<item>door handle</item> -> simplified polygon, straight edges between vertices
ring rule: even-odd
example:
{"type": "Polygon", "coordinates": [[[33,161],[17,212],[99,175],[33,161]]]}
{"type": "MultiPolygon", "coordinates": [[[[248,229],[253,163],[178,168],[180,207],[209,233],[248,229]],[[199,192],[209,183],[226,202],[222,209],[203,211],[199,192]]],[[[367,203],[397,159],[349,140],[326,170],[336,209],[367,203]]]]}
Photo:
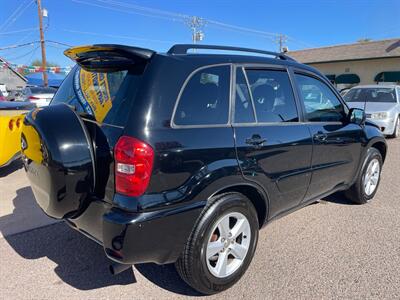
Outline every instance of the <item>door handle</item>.
{"type": "Polygon", "coordinates": [[[263,139],[260,135],[256,134],[255,134],[250,138],[246,138],[246,144],[247,144],[258,147],[261,146],[262,146],[262,144],[266,142],[266,139],[263,139]]]}
{"type": "Polygon", "coordinates": [[[314,140],[321,142],[326,142],[328,137],[328,135],[324,133],[320,132],[317,133],[313,135],[314,140]]]}

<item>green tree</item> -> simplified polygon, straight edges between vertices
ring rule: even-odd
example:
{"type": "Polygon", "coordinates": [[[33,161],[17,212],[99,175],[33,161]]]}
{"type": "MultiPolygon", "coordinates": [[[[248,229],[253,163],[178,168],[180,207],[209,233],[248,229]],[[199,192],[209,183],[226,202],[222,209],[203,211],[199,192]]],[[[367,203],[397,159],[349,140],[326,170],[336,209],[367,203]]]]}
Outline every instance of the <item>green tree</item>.
{"type": "Polygon", "coordinates": [[[373,40],[370,38],[362,38],[356,41],[359,43],[371,42],[373,40]]]}
{"type": "MultiPolygon", "coordinates": [[[[35,59],[37,60],[32,61],[31,65],[33,66],[37,66],[41,67],[42,65],[42,61],[39,59],[35,59]]],[[[59,64],[47,61],[46,63],[46,67],[57,67],[61,66],[59,64]]]]}

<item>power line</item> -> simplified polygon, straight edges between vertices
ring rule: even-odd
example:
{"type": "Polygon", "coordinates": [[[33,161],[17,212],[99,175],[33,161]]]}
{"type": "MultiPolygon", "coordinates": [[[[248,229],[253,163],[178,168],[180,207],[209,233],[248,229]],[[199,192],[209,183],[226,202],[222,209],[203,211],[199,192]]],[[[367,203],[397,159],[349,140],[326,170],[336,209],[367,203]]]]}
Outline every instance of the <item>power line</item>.
{"type": "Polygon", "coordinates": [[[26,1],[22,3],[6,21],[0,28],[0,30],[3,30],[7,28],[13,24],[25,11],[34,1],[35,0],[31,0],[30,2],[25,5],[25,7],[22,6],[26,3],[26,1]]]}
{"type": "Polygon", "coordinates": [[[26,65],[31,62],[34,56],[39,48],[39,46],[37,46],[34,50],[31,55],[28,59],[27,61],[26,59],[25,65],[26,65]]]}
{"type": "Polygon", "coordinates": [[[19,48],[32,45],[36,43],[38,43],[41,41],[34,41],[30,42],[17,45],[13,45],[1,47],[0,50],[0,51],[5,50],[17,48],[19,48]]]}
{"type": "MultiPolygon", "coordinates": [[[[33,41],[21,44],[16,45],[12,45],[6,46],[0,48],[0,51],[5,50],[19,48],[27,46],[31,46],[33,45],[42,42],[39,40],[35,41],[33,41]]],[[[71,45],[64,43],[52,40],[43,40],[47,43],[51,43],[61,45],[68,47],[71,47],[71,45]]]]}
{"type": "Polygon", "coordinates": [[[21,55],[15,56],[11,56],[11,59],[10,56],[6,56],[7,61],[10,61],[20,59],[24,57],[29,55],[37,50],[40,46],[38,46],[21,55]]]}
{"type": "MultiPolygon", "coordinates": [[[[72,2],[83,4],[91,6],[103,8],[129,14],[133,14],[140,15],[148,17],[154,17],[162,19],[171,21],[171,18],[169,17],[162,16],[158,16],[147,13],[142,13],[133,11],[129,11],[125,9],[119,9],[115,7],[112,7],[85,1],[79,0],[72,0],[72,2]]],[[[172,21],[176,21],[178,20],[173,20],[172,18],[172,21]]]]}
{"type": "Polygon", "coordinates": [[[132,14],[137,14],[149,17],[153,17],[173,21],[181,21],[187,24],[187,20],[193,18],[199,18],[203,20],[205,24],[222,28],[254,34],[261,35],[270,39],[279,35],[280,34],[257,30],[241,26],[233,25],[225,23],[218,21],[206,19],[194,16],[190,16],[185,14],[174,13],[172,12],[149,8],[144,6],[134,5],[122,2],[110,0],[93,0],[98,2],[97,3],[80,0],[72,0],[72,2],[108,9],[125,13],[132,14]]]}
{"type": "Polygon", "coordinates": [[[129,3],[113,0],[94,0],[100,2],[107,4],[115,5],[127,8],[130,8],[138,10],[147,12],[153,14],[163,15],[168,16],[173,18],[184,19],[188,18],[191,16],[185,14],[168,11],[142,6],[135,4],[129,3]]]}
{"type": "Polygon", "coordinates": [[[28,28],[17,30],[5,32],[0,32],[0,35],[6,35],[18,33],[30,31],[34,31],[38,29],[38,27],[31,27],[33,28],[28,28]]]}
{"type": "Polygon", "coordinates": [[[109,34],[92,32],[84,31],[73,30],[67,29],[63,29],[63,31],[74,33],[84,34],[89,35],[98,36],[115,38],[122,39],[127,39],[143,41],[150,42],[165,43],[170,44],[175,42],[173,41],[162,40],[154,39],[149,39],[138,37],[131,36],[119,35],[109,34]]]}
{"type": "Polygon", "coordinates": [[[23,6],[26,2],[28,0],[26,0],[20,4],[9,16],[1,26],[0,24],[0,31],[4,29],[8,23],[9,23],[16,13],[18,13],[18,12],[23,6]]]}
{"type": "Polygon", "coordinates": [[[60,45],[66,47],[72,47],[72,45],[61,42],[56,41],[52,40],[45,40],[46,43],[50,43],[60,45]]]}

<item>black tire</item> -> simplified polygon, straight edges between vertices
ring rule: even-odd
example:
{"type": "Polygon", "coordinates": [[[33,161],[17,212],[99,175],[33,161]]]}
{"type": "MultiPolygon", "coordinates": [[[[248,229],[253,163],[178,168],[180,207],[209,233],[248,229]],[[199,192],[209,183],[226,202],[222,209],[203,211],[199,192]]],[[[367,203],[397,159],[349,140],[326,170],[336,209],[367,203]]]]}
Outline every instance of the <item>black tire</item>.
{"type": "Polygon", "coordinates": [[[393,134],[388,137],[390,138],[397,138],[400,134],[400,116],[398,116],[396,121],[395,124],[394,130],[393,134]]]}
{"type": "MultiPolygon", "coordinates": [[[[233,285],[240,279],[247,269],[253,257],[257,245],[258,237],[259,224],[256,211],[250,200],[240,193],[232,192],[218,195],[211,199],[200,216],[190,236],[182,254],[175,265],[178,272],[184,281],[196,290],[203,294],[212,294],[220,292],[227,289],[233,285]],[[250,226],[251,237],[247,252],[240,267],[230,275],[224,278],[218,278],[211,273],[207,265],[206,252],[208,242],[214,228],[220,218],[232,212],[239,213],[245,216],[250,226]]],[[[218,252],[218,259],[220,254],[218,252]]]]}
{"type": "Polygon", "coordinates": [[[361,171],[358,176],[355,182],[345,193],[346,197],[354,203],[359,204],[365,204],[374,197],[378,189],[380,181],[381,173],[383,162],[381,153],[375,148],[371,147],[367,152],[366,158],[364,160],[361,171]],[[365,176],[369,165],[373,159],[377,159],[379,163],[379,175],[378,179],[377,184],[374,190],[371,194],[367,194],[364,186],[365,176]]]}

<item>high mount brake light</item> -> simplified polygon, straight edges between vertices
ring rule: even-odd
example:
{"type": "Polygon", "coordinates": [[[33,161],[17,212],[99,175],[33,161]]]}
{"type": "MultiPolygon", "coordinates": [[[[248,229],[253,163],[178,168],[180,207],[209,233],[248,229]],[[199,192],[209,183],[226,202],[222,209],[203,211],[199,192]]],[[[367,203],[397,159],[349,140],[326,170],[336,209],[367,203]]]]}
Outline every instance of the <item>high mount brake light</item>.
{"type": "Polygon", "coordinates": [[[146,190],[150,181],[153,166],[154,152],[151,146],[135,138],[126,136],[121,136],[114,149],[115,163],[115,180],[116,192],[124,195],[136,197],[141,196],[146,190]]]}

